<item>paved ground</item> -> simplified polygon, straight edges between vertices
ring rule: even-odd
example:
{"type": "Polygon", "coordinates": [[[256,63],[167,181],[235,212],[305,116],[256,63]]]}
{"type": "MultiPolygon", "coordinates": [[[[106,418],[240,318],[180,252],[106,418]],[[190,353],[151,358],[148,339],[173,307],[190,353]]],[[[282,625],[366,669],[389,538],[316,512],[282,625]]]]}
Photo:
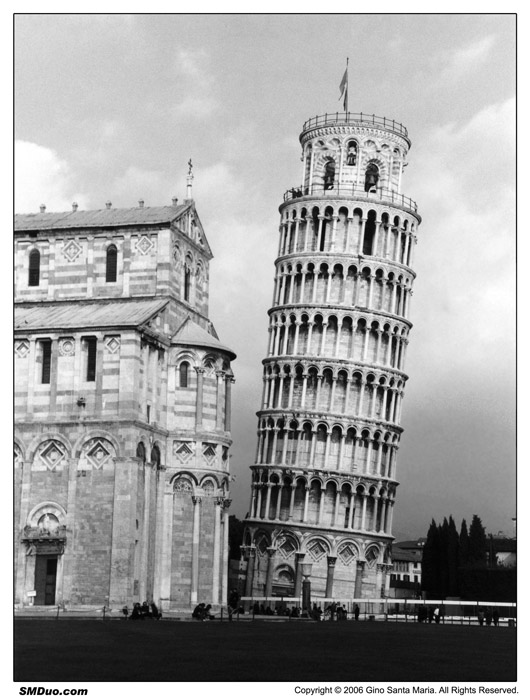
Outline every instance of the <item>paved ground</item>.
{"type": "Polygon", "coordinates": [[[373,622],[316,622],[279,620],[232,623],[208,622],[67,620],[39,620],[15,619],[15,681],[375,681],[516,681],[516,628],[503,628],[373,622]]]}

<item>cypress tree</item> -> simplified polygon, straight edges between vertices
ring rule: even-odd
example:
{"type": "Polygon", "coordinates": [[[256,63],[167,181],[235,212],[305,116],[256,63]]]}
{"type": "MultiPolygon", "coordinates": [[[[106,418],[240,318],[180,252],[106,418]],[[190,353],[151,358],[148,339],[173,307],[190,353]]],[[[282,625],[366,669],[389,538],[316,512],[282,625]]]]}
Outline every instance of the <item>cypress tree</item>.
{"type": "Polygon", "coordinates": [[[422,557],[422,588],[428,596],[436,596],[438,591],[439,573],[439,560],[440,556],[439,545],[439,535],[437,526],[433,518],[429,528],[425,544],[423,548],[422,557]]]}
{"type": "Polygon", "coordinates": [[[448,579],[448,587],[447,596],[459,596],[458,575],[459,553],[459,538],[453,518],[450,515],[448,524],[447,541],[447,557],[448,579]]]}
{"type": "Polygon", "coordinates": [[[443,523],[438,527],[439,537],[439,596],[444,598],[448,595],[449,585],[448,547],[448,536],[449,527],[447,518],[444,518],[443,523]]]}
{"type": "Polygon", "coordinates": [[[466,566],[468,564],[469,556],[469,538],[466,520],[464,518],[462,521],[459,537],[459,566],[462,567],[466,566]]]}
{"type": "Polygon", "coordinates": [[[487,540],[485,530],[480,519],[477,515],[473,515],[472,521],[469,530],[469,551],[468,560],[471,567],[476,568],[485,567],[487,562],[487,540]]]}

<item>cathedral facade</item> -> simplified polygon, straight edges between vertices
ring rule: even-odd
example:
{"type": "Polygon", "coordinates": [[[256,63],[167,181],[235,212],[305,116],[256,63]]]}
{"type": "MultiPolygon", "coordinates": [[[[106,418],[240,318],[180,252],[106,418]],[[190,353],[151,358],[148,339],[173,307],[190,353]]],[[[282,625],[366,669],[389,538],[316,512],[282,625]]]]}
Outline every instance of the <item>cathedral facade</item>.
{"type": "Polygon", "coordinates": [[[411,323],[408,318],[413,282],[413,252],[420,220],[415,202],[401,193],[401,182],[410,143],[405,127],[390,119],[348,112],[316,117],[305,122],[300,138],[302,149],[302,184],[286,192],[280,208],[280,233],[272,307],[269,311],[269,346],[264,365],[262,405],[258,415],[258,445],[252,470],[251,501],[245,524],[243,553],[247,562],[246,597],[300,597],[303,578],[311,583],[312,596],[324,600],[347,600],[387,595],[393,512],[397,489],[396,458],[401,434],[400,417],[406,380],[405,357],[411,323]]]}
{"type": "Polygon", "coordinates": [[[15,508],[16,602],[18,606],[114,607],[153,599],[164,610],[187,610],[201,600],[220,605],[227,595],[230,420],[233,352],[221,343],[208,316],[210,249],[191,195],[191,173],[188,178],[188,198],[180,205],[175,198],[170,206],[114,209],[109,201],[103,210],[81,211],[75,203],[70,212],[28,214],[15,216],[15,508]]]}

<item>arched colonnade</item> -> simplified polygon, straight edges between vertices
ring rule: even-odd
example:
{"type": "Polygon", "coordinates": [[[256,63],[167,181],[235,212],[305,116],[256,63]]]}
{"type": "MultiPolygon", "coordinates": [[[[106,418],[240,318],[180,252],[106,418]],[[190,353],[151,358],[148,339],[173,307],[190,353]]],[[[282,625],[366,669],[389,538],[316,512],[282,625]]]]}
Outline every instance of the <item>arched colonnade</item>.
{"type": "Polygon", "coordinates": [[[320,252],[342,252],[354,255],[365,255],[383,258],[411,267],[413,263],[413,247],[417,240],[415,234],[418,222],[394,215],[389,211],[364,210],[358,207],[353,208],[345,206],[335,207],[329,205],[324,207],[286,207],[282,212],[278,257],[294,253],[320,252]]]}

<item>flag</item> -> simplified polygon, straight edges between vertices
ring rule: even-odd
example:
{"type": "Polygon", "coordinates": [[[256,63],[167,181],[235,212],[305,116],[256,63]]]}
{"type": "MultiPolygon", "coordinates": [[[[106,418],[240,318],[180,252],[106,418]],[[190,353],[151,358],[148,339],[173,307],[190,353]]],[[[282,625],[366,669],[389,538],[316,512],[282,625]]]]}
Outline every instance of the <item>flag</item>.
{"type": "Polygon", "coordinates": [[[348,102],[348,67],[347,67],[344,74],[339,87],[340,93],[339,99],[344,98],[344,111],[348,112],[347,108],[348,102]]]}

